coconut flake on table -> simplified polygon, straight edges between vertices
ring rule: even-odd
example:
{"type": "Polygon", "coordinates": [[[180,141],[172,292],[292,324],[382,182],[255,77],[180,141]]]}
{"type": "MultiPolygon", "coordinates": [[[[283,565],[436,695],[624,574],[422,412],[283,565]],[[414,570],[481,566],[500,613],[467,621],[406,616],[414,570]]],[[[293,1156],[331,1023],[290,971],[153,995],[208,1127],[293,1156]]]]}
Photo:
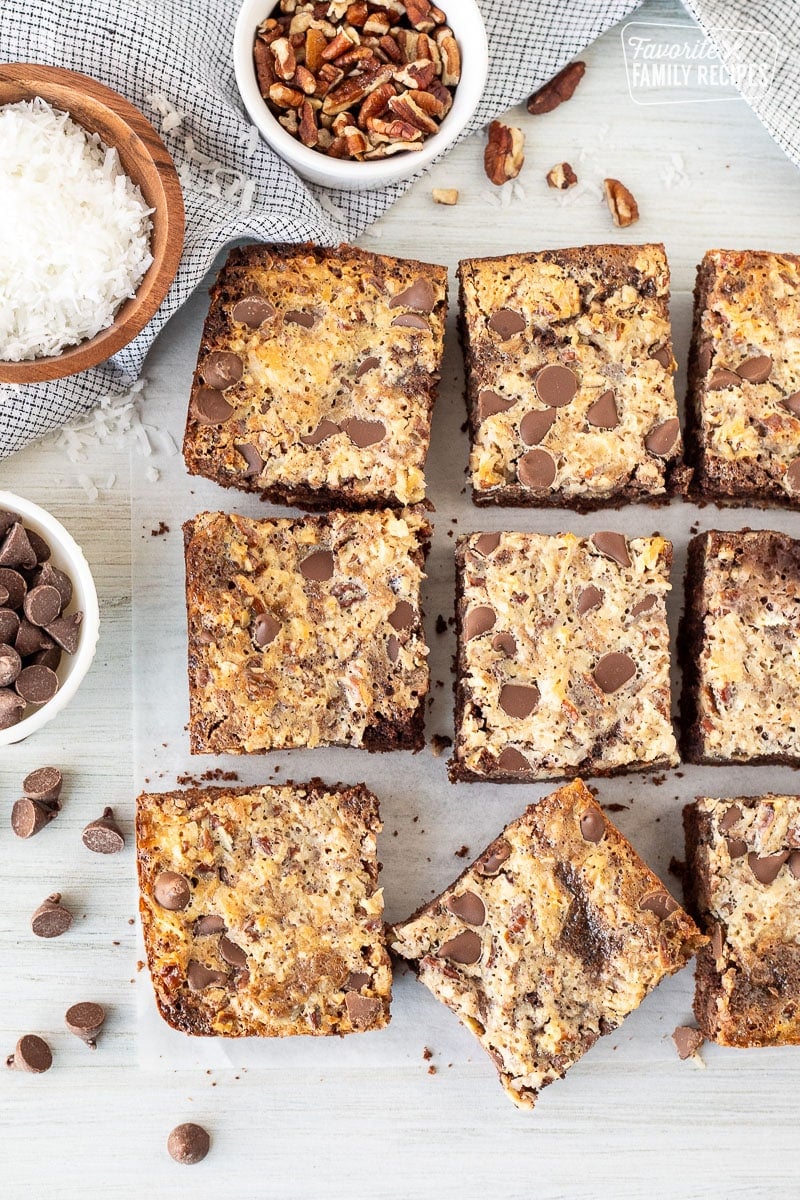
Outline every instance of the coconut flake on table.
{"type": "Polygon", "coordinates": [[[0,315],[0,360],[20,361],[58,354],[61,350],[89,338],[111,325],[121,304],[134,294],[152,261],[150,212],[140,190],[123,171],[117,151],[39,97],[0,107],[0,315]]]}

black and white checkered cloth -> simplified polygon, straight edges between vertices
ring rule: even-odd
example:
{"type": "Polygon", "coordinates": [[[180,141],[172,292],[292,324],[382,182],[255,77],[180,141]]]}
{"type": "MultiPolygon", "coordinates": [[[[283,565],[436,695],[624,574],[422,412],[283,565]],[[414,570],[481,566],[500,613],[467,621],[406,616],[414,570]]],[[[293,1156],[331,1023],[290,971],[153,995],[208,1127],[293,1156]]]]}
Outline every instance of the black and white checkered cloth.
{"type": "MultiPolygon", "coordinates": [[[[238,0],[23,0],[0,0],[0,54],[5,61],[26,61],[65,66],[93,76],[125,95],[158,125],[157,108],[164,100],[184,114],[178,129],[163,134],[182,176],[187,223],[184,253],[178,274],[158,314],[138,337],[105,365],[66,380],[17,388],[0,386],[0,458],[88,410],[103,396],[127,388],[138,378],[147,350],[166,321],[188,297],[222,246],[236,238],[296,241],[310,239],[326,245],[354,239],[406,189],[407,183],[367,193],[325,192],[302,182],[261,140],[256,140],[236,89],[231,50],[238,0]],[[219,196],[208,195],[209,159],[255,182],[252,206],[243,206],[236,174],[217,174],[219,196]]],[[[533,91],[602,33],[638,7],[637,0],[480,0],[490,42],[489,83],[467,133],[474,131],[533,91]]],[[[782,47],[775,85],[766,98],[747,97],[775,138],[793,160],[800,165],[800,90],[797,0],[775,0],[755,6],[747,0],[687,0],[687,7],[713,39],[716,31],[743,23],[752,28],[760,23],[778,34],[782,47]]]]}

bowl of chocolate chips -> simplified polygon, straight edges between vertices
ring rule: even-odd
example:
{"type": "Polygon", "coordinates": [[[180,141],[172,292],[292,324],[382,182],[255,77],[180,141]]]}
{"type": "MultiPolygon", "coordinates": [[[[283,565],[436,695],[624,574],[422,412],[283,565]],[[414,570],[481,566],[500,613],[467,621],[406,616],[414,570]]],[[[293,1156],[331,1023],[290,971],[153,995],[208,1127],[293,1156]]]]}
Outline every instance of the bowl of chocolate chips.
{"type": "Polygon", "coordinates": [[[84,553],[69,533],[50,513],[28,500],[0,490],[0,746],[21,741],[37,731],[64,709],[76,692],[94,657],[99,631],[99,610],[95,585],[84,553]]]}

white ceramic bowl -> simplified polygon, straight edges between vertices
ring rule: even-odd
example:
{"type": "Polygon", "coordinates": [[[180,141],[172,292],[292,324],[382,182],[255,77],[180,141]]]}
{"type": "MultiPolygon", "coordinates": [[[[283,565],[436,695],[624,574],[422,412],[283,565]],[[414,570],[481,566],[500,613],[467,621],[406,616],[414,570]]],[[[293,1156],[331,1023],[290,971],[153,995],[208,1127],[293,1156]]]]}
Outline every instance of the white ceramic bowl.
{"type": "Polygon", "coordinates": [[[94,658],[99,632],[99,608],[93,577],[82,550],[63,526],[49,513],[34,503],[10,492],[0,491],[0,509],[18,513],[24,525],[40,535],[50,546],[52,565],[67,573],[73,585],[73,600],[65,611],[68,615],[77,610],[83,611],[78,647],[74,655],[63,653],[58,671],[60,687],[54,698],[39,708],[28,705],[27,715],[16,725],[0,731],[0,746],[16,743],[35,733],[62,711],[75,694],[94,658]]]}
{"type": "Polygon", "coordinates": [[[360,162],[331,158],[319,151],[307,147],[285,130],[269,110],[259,91],[253,59],[253,47],[257,26],[277,8],[277,0],[244,0],[236,24],[233,47],[234,67],[240,93],[251,119],[269,145],[305,179],[328,187],[358,190],[380,187],[412,177],[429,164],[458,137],[474,113],[483,92],[488,72],[488,44],[482,16],[475,0],[451,0],[440,4],[459,45],[462,59],[462,77],[455,91],[453,107],[442,123],[439,131],[425,140],[420,151],[402,152],[383,160],[360,162]]]}

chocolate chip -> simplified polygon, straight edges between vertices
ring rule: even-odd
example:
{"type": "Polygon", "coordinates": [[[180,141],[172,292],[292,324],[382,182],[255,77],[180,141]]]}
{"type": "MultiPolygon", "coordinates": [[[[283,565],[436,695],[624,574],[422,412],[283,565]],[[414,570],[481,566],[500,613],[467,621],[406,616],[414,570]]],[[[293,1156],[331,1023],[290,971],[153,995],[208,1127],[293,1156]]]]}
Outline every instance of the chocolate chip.
{"type": "Polygon", "coordinates": [[[23,610],[26,618],[34,625],[45,628],[61,614],[62,604],[60,593],[54,586],[40,585],[30,590],[24,599],[23,610]]]}
{"type": "Polygon", "coordinates": [[[9,599],[9,592],[4,586],[0,585],[0,609],[2,609],[7,603],[9,599]]]}
{"type": "Polygon", "coordinates": [[[27,775],[23,781],[22,787],[23,793],[27,798],[46,802],[57,801],[60,797],[63,785],[63,778],[62,773],[57,767],[46,766],[34,770],[27,775]]]}
{"type": "Polygon", "coordinates": [[[392,633],[387,640],[387,655],[391,663],[396,663],[399,657],[400,645],[397,637],[392,633]]]}
{"type": "Polygon", "coordinates": [[[467,891],[459,895],[450,897],[445,905],[449,911],[467,924],[475,926],[482,926],[486,919],[486,909],[483,900],[475,892],[467,891]]]}
{"type": "Polygon", "coordinates": [[[39,706],[45,704],[54,697],[58,689],[58,678],[55,672],[47,667],[39,664],[35,664],[23,669],[19,674],[15,683],[15,688],[18,694],[28,703],[39,706]]]}
{"type": "Polygon", "coordinates": [[[706,386],[708,391],[726,389],[731,386],[741,386],[742,381],[738,374],[725,367],[716,368],[708,381],[706,386]]]}
{"type": "Polygon", "coordinates": [[[476,868],[483,876],[493,876],[498,873],[503,863],[507,861],[511,854],[511,847],[507,840],[501,837],[495,840],[487,849],[477,862],[476,868]]]}
{"type": "Polygon", "coordinates": [[[36,555],[31,545],[26,531],[20,522],[15,522],[8,530],[0,548],[0,567],[29,569],[37,565],[36,555]]]}
{"type": "Polygon", "coordinates": [[[749,358],[740,363],[736,370],[741,379],[757,384],[766,382],[772,369],[773,361],[769,355],[758,355],[749,358]]]}
{"type": "Polygon", "coordinates": [[[191,991],[200,992],[211,986],[216,987],[225,986],[228,981],[228,975],[224,972],[208,967],[194,959],[189,961],[186,975],[188,985],[191,991]]]}
{"type": "Polygon", "coordinates": [[[2,537],[12,525],[16,523],[19,519],[18,514],[5,510],[0,509],[0,537],[2,537]]]}
{"type": "Polygon", "coordinates": [[[367,356],[360,364],[356,370],[355,375],[358,380],[365,374],[379,366],[380,362],[379,358],[372,356],[367,356]]]}
{"type": "Polygon", "coordinates": [[[82,841],[88,850],[105,855],[117,853],[124,848],[124,837],[113,815],[112,807],[105,807],[102,816],[88,824],[82,832],[82,841]]]}
{"type": "Polygon", "coordinates": [[[617,410],[614,389],[607,389],[589,408],[586,415],[588,423],[594,427],[611,430],[619,425],[619,418],[617,410]]]}
{"type": "Polygon", "coordinates": [[[783,406],[794,415],[800,417],[800,391],[796,391],[783,399],[782,402],[783,406]]]}
{"type": "Polygon", "coordinates": [[[191,898],[191,889],[188,881],[183,875],[173,871],[168,870],[160,872],[155,878],[153,885],[153,897],[159,906],[169,911],[179,911],[184,909],[189,905],[191,898]]]}
{"type": "Polygon", "coordinates": [[[787,860],[789,869],[794,878],[800,878],[800,851],[793,851],[787,860]]]}
{"type": "Polygon", "coordinates": [[[70,928],[72,921],[72,914],[61,902],[61,893],[53,893],[36,909],[31,919],[31,927],[34,934],[42,938],[52,938],[60,936],[70,928]]]}
{"type": "Polygon", "coordinates": [[[93,1002],[80,1002],[73,1005],[65,1012],[65,1024],[68,1031],[80,1039],[92,1049],[96,1049],[96,1039],[105,1023],[106,1015],[103,1005],[93,1002]]]}
{"type": "Polygon", "coordinates": [[[515,402],[504,398],[491,389],[483,389],[478,396],[478,420],[481,424],[489,417],[509,410],[515,402]]]}
{"type": "Polygon", "coordinates": [[[288,324],[295,324],[304,328],[308,329],[312,328],[316,321],[316,318],[314,314],[298,310],[290,310],[285,313],[284,322],[288,324]]]}
{"type": "Polygon", "coordinates": [[[37,564],[42,564],[50,558],[51,554],[51,549],[45,540],[36,531],[26,527],[25,531],[31,546],[36,556],[37,564]]]}
{"type": "Polygon", "coordinates": [[[207,387],[222,392],[239,382],[243,375],[244,368],[241,358],[236,354],[226,351],[219,351],[211,354],[203,360],[199,371],[207,387]]]}
{"type": "Polygon", "coordinates": [[[517,475],[520,483],[526,488],[539,491],[549,488],[555,480],[557,470],[555,460],[546,450],[538,449],[532,449],[522,455],[517,464],[517,475]]]}
{"type": "Polygon", "coordinates": [[[509,658],[514,658],[517,650],[517,645],[513,634],[507,631],[502,631],[493,636],[492,643],[493,649],[509,658]]]}
{"type": "Polygon", "coordinates": [[[703,1044],[705,1039],[703,1033],[697,1028],[686,1026],[679,1026],[674,1031],[672,1036],[679,1058],[685,1060],[695,1055],[703,1044]]]}
{"type": "Polygon", "coordinates": [[[68,607],[72,599],[73,589],[71,581],[65,573],[48,562],[43,564],[39,570],[33,575],[32,586],[51,586],[56,588],[60,594],[62,611],[68,607]]]}
{"type": "Polygon", "coordinates": [[[245,951],[239,946],[226,936],[222,936],[219,942],[219,952],[222,959],[230,965],[236,967],[245,967],[247,964],[247,957],[245,951]]]}
{"type": "Polygon", "coordinates": [[[193,1165],[199,1163],[207,1156],[210,1146],[210,1136],[204,1128],[194,1123],[185,1123],[174,1128],[168,1136],[167,1147],[170,1156],[177,1162],[184,1165],[193,1165]]]}
{"type": "Polygon", "coordinates": [[[243,298],[234,305],[231,311],[232,319],[236,322],[255,329],[274,316],[276,310],[266,299],[259,295],[255,294],[243,298]]]}
{"type": "Polygon", "coordinates": [[[590,585],[582,589],[578,597],[576,608],[579,616],[583,616],[588,612],[602,604],[604,597],[603,591],[594,585],[590,585]]]}
{"type": "Polygon", "coordinates": [[[527,445],[535,445],[541,442],[549,431],[556,418],[556,412],[552,407],[541,410],[533,410],[525,414],[520,423],[519,429],[522,442],[527,445]]]}
{"type": "Polygon", "coordinates": [[[501,533],[483,533],[474,541],[473,549],[482,556],[487,557],[496,549],[500,542],[501,538],[501,533]]]}
{"type": "Polygon", "coordinates": [[[56,647],[43,649],[32,655],[29,661],[29,665],[36,664],[46,666],[57,672],[62,656],[62,651],[56,647]]]}
{"type": "Polygon", "coordinates": [[[379,999],[360,996],[359,991],[351,990],[345,994],[345,1004],[350,1021],[355,1029],[366,1029],[373,1025],[382,1010],[382,1004],[379,999]]]}
{"type": "Polygon", "coordinates": [[[419,277],[405,290],[393,296],[389,302],[389,308],[406,307],[422,312],[431,313],[437,300],[430,280],[424,277],[419,277]]]}
{"type": "Polygon", "coordinates": [[[11,568],[0,568],[0,583],[8,593],[8,598],[6,602],[7,607],[15,610],[21,608],[27,589],[27,583],[21,574],[11,568]]]}
{"type": "Polygon", "coordinates": [[[195,922],[193,928],[193,932],[195,936],[204,936],[213,935],[226,932],[227,928],[224,920],[216,915],[210,914],[199,917],[195,922]]]}
{"type": "Polygon", "coordinates": [[[52,1053],[47,1043],[37,1035],[29,1034],[21,1037],[17,1043],[14,1053],[7,1058],[6,1064],[9,1068],[31,1073],[42,1073],[48,1070],[52,1064],[52,1053]]]}
{"type": "Polygon", "coordinates": [[[15,802],[12,808],[11,819],[12,831],[20,838],[27,839],[37,834],[58,815],[60,808],[57,802],[52,803],[36,801],[24,796],[15,802]]]}
{"type": "Polygon", "coordinates": [[[593,676],[597,684],[605,694],[614,693],[636,675],[636,663],[627,653],[613,652],[602,657],[596,665],[593,671],[593,676]]]}
{"type": "Polygon", "coordinates": [[[411,628],[415,620],[415,610],[409,602],[400,599],[388,617],[389,622],[395,630],[399,631],[411,628]]]}
{"type": "Polygon", "coordinates": [[[653,594],[649,594],[635,604],[631,610],[631,615],[634,619],[655,607],[658,598],[653,594]]]}
{"type": "Polygon", "coordinates": [[[206,387],[201,387],[196,392],[193,399],[193,409],[196,420],[202,425],[215,426],[223,424],[230,419],[234,412],[234,408],[225,398],[221,391],[216,390],[206,387]]]}
{"type": "Polygon", "coordinates": [[[372,977],[368,972],[351,971],[348,976],[346,984],[346,989],[351,990],[359,991],[364,987],[371,983],[372,977]]]}
{"type": "Polygon", "coordinates": [[[507,308],[502,308],[493,313],[488,322],[488,328],[497,333],[502,341],[506,341],[516,334],[521,333],[525,328],[525,317],[517,311],[507,308]]]}
{"type": "Polygon", "coordinates": [[[644,911],[649,911],[653,913],[662,921],[678,910],[679,906],[669,893],[665,891],[647,893],[639,902],[639,910],[644,911]]]}
{"type": "Polygon", "coordinates": [[[651,429],[645,437],[644,444],[647,451],[652,454],[659,457],[667,457],[671,454],[677,443],[680,435],[680,425],[677,418],[672,418],[658,424],[651,429]]]}
{"type": "Polygon", "coordinates": [[[32,655],[43,649],[54,647],[54,643],[47,633],[39,627],[34,625],[23,617],[19,624],[19,628],[14,643],[15,648],[24,659],[29,660],[32,655]]]}
{"type": "Polygon", "coordinates": [[[386,427],[382,421],[372,421],[355,418],[351,418],[342,423],[341,428],[357,448],[365,448],[378,443],[386,437],[386,427]]]}
{"type": "Polygon", "coordinates": [[[9,645],[13,644],[19,631],[20,625],[20,619],[16,612],[9,608],[0,607],[0,643],[9,645]]]}
{"type": "Polygon", "coordinates": [[[464,636],[467,641],[482,635],[492,629],[496,622],[496,612],[489,606],[479,606],[469,610],[464,619],[464,636]]]}
{"type": "Polygon", "coordinates": [[[622,534],[606,531],[601,531],[591,536],[591,541],[597,551],[621,565],[628,568],[631,564],[626,538],[622,534]]]}
{"type": "Polygon", "coordinates": [[[496,761],[496,767],[500,772],[517,775],[530,772],[531,767],[529,762],[522,753],[513,747],[506,747],[500,754],[496,761]]]}
{"type": "Polygon", "coordinates": [[[243,474],[243,478],[257,478],[261,473],[264,467],[264,461],[261,456],[257,447],[251,443],[234,443],[234,450],[240,455],[246,464],[246,468],[243,474]]]}
{"type": "Polygon", "coordinates": [[[498,703],[505,713],[515,719],[524,719],[536,710],[540,700],[540,693],[537,685],[527,685],[505,684],[500,691],[498,703]]]}
{"type": "Polygon", "coordinates": [[[789,466],[784,477],[784,481],[787,491],[793,494],[800,492],[800,458],[795,458],[789,466]]]}
{"type": "Polygon", "coordinates": [[[15,683],[22,671],[22,661],[18,652],[12,646],[0,644],[0,687],[6,687],[15,683]]]}
{"type": "Polygon", "coordinates": [[[738,805],[731,805],[726,811],[719,821],[719,828],[722,833],[727,833],[735,823],[742,819],[742,812],[738,805]]]}
{"type": "Polygon", "coordinates": [[[762,857],[753,852],[747,854],[747,862],[754,877],[762,884],[767,886],[773,883],[783,865],[789,857],[789,851],[784,851],[779,853],[762,857]]]}
{"type": "Polygon", "coordinates": [[[605,820],[601,812],[596,809],[590,809],[580,817],[580,827],[582,836],[587,842],[595,844],[601,841],[605,833],[605,820]]]}
{"type": "Polygon", "coordinates": [[[727,838],[726,844],[731,860],[743,857],[747,851],[747,844],[743,839],[727,838]]]}
{"type": "Polygon", "coordinates": [[[551,364],[543,367],[537,372],[534,382],[535,389],[540,400],[550,407],[558,408],[568,405],[574,398],[577,391],[578,381],[573,371],[568,367],[558,364],[551,364]]]}
{"type": "Polygon", "coordinates": [[[270,613],[266,612],[257,615],[253,622],[253,637],[256,644],[262,648],[272,643],[277,636],[281,629],[281,623],[274,618],[270,613]]]}
{"type": "Polygon", "coordinates": [[[332,552],[328,550],[321,550],[312,553],[302,560],[299,566],[299,570],[302,576],[308,580],[318,582],[324,582],[332,578],[334,571],[334,557],[332,552]]]}
{"type": "Polygon", "coordinates": [[[724,961],[723,953],[724,949],[723,935],[721,927],[718,923],[714,923],[711,935],[711,948],[714,959],[718,966],[724,961]]]}
{"type": "Polygon", "coordinates": [[[670,369],[672,362],[672,355],[670,347],[665,343],[651,352],[649,356],[651,359],[656,361],[666,370],[670,369]]]}
{"type": "Polygon", "coordinates": [[[11,728],[19,722],[25,709],[25,701],[14,692],[9,689],[0,689],[0,730],[11,728]]]}
{"type": "Polygon", "coordinates": [[[420,330],[429,331],[430,327],[428,322],[424,317],[411,313],[404,313],[394,317],[391,323],[392,326],[407,327],[420,330]]]}
{"type": "Polygon", "coordinates": [[[465,930],[444,943],[437,952],[437,957],[446,958],[459,964],[470,965],[479,961],[482,951],[482,945],[479,936],[471,930],[465,930]]]}
{"type": "Polygon", "coordinates": [[[299,440],[304,444],[309,445],[316,445],[339,433],[340,429],[339,425],[328,419],[321,419],[315,429],[308,434],[301,436],[299,440]]]}

